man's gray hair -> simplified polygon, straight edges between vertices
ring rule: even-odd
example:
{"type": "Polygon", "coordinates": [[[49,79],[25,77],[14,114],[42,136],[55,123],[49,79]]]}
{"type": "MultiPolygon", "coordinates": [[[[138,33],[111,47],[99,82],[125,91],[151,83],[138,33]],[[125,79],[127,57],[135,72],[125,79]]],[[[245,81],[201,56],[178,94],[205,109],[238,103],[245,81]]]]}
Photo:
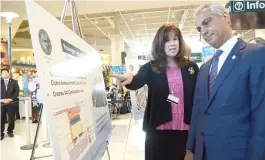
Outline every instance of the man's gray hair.
{"type": "Polygon", "coordinates": [[[228,11],[225,7],[218,3],[209,3],[211,4],[206,4],[202,5],[197,8],[196,7],[195,14],[194,13],[195,17],[200,11],[207,8],[210,9],[213,14],[219,17],[223,15],[223,13],[228,13],[228,11]]]}

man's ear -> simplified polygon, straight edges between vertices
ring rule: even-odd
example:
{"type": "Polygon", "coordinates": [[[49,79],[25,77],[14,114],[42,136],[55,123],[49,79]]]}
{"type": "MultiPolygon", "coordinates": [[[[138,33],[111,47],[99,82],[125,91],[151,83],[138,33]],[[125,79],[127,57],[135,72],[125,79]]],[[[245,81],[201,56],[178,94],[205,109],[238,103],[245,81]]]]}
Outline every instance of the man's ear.
{"type": "Polygon", "coordinates": [[[229,13],[225,12],[224,11],[223,16],[225,21],[231,26],[231,18],[229,13]]]}

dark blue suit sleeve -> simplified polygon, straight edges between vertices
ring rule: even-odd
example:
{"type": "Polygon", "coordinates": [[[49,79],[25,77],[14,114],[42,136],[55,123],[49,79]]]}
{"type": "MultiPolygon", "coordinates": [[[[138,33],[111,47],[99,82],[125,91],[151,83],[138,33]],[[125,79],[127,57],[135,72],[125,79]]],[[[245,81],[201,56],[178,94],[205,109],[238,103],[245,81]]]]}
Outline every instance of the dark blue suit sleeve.
{"type": "MultiPolygon", "coordinates": [[[[195,90],[193,103],[192,116],[190,126],[189,133],[188,137],[186,150],[192,152],[193,154],[195,150],[196,138],[196,128],[198,120],[199,108],[199,102],[201,97],[200,92],[201,86],[199,85],[200,83],[200,73],[202,72],[199,72],[197,77],[196,86],[195,90]]],[[[201,69],[203,67],[202,65],[201,69]]]]}
{"type": "Polygon", "coordinates": [[[265,160],[265,106],[265,47],[258,49],[257,53],[253,54],[255,63],[252,63],[252,65],[250,71],[250,80],[251,100],[251,117],[250,121],[251,125],[250,135],[248,147],[247,160],[265,160]]]}

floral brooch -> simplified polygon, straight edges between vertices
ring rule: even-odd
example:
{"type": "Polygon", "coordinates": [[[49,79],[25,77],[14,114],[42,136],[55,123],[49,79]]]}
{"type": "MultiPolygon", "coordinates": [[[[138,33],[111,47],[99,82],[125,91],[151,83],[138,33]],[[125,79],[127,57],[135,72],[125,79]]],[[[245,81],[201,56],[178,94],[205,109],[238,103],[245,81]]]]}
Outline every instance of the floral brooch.
{"type": "Polygon", "coordinates": [[[190,73],[191,74],[193,75],[195,72],[194,68],[192,67],[191,66],[188,70],[190,73]]]}

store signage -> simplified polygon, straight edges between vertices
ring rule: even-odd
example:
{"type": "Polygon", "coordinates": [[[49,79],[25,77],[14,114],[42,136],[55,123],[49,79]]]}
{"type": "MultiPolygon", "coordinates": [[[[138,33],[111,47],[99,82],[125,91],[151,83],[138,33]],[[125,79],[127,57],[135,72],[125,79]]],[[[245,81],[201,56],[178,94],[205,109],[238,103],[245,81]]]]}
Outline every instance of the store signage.
{"type": "Polygon", "coordinates": [[[265,12],[265,1],[256,1],[252,0],[254,1],[232,1],[231,6],[231,11],[232,13],[247,12],[265,12]]]}
{"type": "Polygon", "coordinates": [[[118,74],[124,74],[124,67],[122,66],[112,66],[112,72],[118,74]]]}

